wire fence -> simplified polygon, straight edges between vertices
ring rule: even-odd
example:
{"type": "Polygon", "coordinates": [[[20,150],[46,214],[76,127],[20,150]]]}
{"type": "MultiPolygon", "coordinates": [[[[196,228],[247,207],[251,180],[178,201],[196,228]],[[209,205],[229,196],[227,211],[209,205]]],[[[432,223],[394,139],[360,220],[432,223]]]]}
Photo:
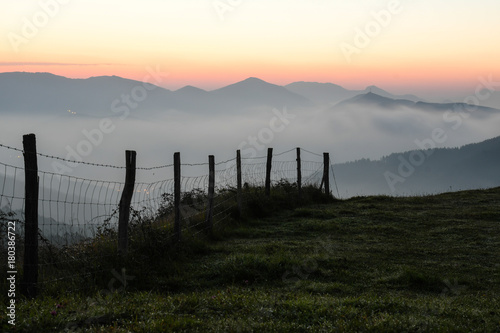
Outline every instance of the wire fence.
{"type": "MultiPolygon", "coordinates": [[[[99,178],[99,168],[125,169],[125,167],[94,163],[77,162],[97,176],[92,178],[82,178],[38,170],[39,197],[38,202],[38,285],[42,290],[55,285],[60,281],[75,280],[84,282],[110,270],[109,263],[116,253],[116,242],[109,242],[110,236],[116,237],[119,227],[119,205],[124,189],[124,183],[99,178]],[[82,261],[82,256],[89,259],[82,261]]],[[[214,181],[215,187],[213,205],[209,212],[209,163],[181,163],[182,172],[180,177],[181,197],[179,210],[182,235],[194,237],[207,230],[207,215],[211,214],[212,225],[216,226],[237,215],[238,203],[238,167],[237,158],[215,163],[214,181]]],[[[176,236],[174,228],[175,215],[174,196],[175,180],[173,163],[154,167],[136,167],[136,177],[130,209],[129,236],[129,250],[132,254],[136,251],[145,232],[156,232],[163,230],[158,241],[164,244],[172,243],[176,236]],[[156,180],[150,181],[153,176],[156,180]]],[[[24,263],[25,201],[25,167],[0,162],[0,215],[1,231],[0,248],[7,249],[7,224],[13,221],[16,225],[16,267],[20,270],[24,263]]],[[[271,172],[269,176],[272,187],[284,183],[294,186],[298,183],[298,168],[296,148],[272,156],[271,172]]],[[[269,166],[264,155],[250,158],[241,158],[241,178],[245,188],[266,186],[266,178],[269,166]]],[[[325,167],[322,155],[302,149],[304,157],[300,159],[301,173],[301,186],[313,185],[319,187],[323,180],[325,167]]],[[[24,153],[23,150],[0,144],[0,149],[24,153]]],[[[71,162],[61,158],[44,154],[36,154],[40,157],[71,162]]]]}

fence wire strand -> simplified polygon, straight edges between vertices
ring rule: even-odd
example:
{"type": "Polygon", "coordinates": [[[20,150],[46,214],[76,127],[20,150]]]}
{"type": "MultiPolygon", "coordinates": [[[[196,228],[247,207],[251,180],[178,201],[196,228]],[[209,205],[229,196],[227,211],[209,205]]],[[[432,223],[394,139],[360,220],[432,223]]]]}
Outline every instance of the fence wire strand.
{"type": "MultiPolygon", "coordinates": [[[[117,249],[115,243],[105,243],[111,234],[116,236],[118,229],[119,205],[124,189],[123,182],[92,179],[42,171],[38,171],[39,181],[39,285],[47,288],[61,281],[78,281],[82,283],[110,270],[107,264],[116,253],[112,251],[97,251],[104,246],[117,249]]],[[[129,228],[132,232],[130,253],[135,253],[134,243],[139,236],[133,233],[148,225],[164,228],[167,232],[164,241],[169,242],[174,240],[173,224],[174,220],[173,197],[174,190],[173,163],[159,166],[136,168],[136,179],[131,205],[129,228]],[[165,173],[147,173],[159,169],[166,169],[165,173]]],[[[181,190],[181,234],[193,238],[207,231],[208,197],[209,184],[208,163],[182,163],[181,190]]],[[[8,220],[19,220],[18,236],[21,241],[24,234],[24,209],[25,205],[24,184],[25,172],[24,168],[0,162],[0,221],[3,228],[8,220]]],[[[217,228],[234,216],[238,206],[237,185],[237,165],[235,157],[215,163],[215,193],[212,214],[212,225],[217,228]]],[[[271,170],[271,183],[274,187],[284,182],[292,184],[297,183],[297,161],[295,157],[284,158],[297,148],[293,148],[273,155],[271,170]]],[[[261,187],[265,185],[267,162],[260,161],[268,156],[241,157],[242,181],[245,187],[261,187]]],[[[302,185],[319,185],[323,175],[323,162],[319,159],[301,159],[302,185]]],[[[125,167],[105,164],[71,161],[63,158],[37,153],[42,157],[90,166],[125,170],[125,167]]],[[[22,152],[24,150],[0,144],[0,148],[22,152]]],[[[1,237],[0,246],[5,247],[5,237],[1,237]]],[[[302,149],[313,156],[322,157],[321,155],[302,149]]],[[[22,250],[17,260],[22,264],[22,250]]],[[[332,166],[332,175],[339,194],[332,166]]]]}

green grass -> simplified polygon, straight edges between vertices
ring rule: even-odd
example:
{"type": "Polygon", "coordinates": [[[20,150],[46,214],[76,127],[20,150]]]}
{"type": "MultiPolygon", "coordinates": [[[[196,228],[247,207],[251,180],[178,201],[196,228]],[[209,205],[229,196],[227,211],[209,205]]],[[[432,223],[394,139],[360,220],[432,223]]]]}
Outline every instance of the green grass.
{"type": "Polygon", "coordinates": [[[3,329],[15,332],[337,332],[500,332],[500,188],[488,190],[459,192],[426,197],[393,198],[387,197],[362,197],[327,203],[302,206],[287,204],[282,196],[276,201],[263,200],[266,205],[278,203],[282,209],[271,210],[261,207],[258,200],[253,202],[258,216],[239,223],[233,222],[217,232],[211,239],[200,240],[187,238],[182,246],[164,249],[165,255],[146,258],[114,263],[118,272],[124,266],[127,275],[135,277],[127,282],[127,288],[110,292],[106,283],[115,278],[114,288],[122,286],[110,271],[104,272],[96,286],[107,291],[96,292],[94,288],[82,286],[75,292],[53,289],[34,300],[18,299],[17,324],[14,329],[6,324],[6,315],[2,312],[3,329]]]}

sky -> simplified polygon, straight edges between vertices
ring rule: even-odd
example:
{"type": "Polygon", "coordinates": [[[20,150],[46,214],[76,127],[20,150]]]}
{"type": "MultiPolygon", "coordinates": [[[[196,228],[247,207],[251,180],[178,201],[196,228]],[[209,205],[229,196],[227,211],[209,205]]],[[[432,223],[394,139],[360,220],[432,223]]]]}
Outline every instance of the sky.
{"type": "Polygon", "coordinates": [[[351,89],[360,89],[373,84],[395,93],[414,93],[429,98],[471,93],[479,85],[478,77],[500,78],[500,45],[498,41],[500,5],[499,0],[444,0],[438,1],[380,0],[168,0],[61,0],[17,1],[0,0],[0,72],[24,71],[31,72],[48,72],[72,78],[87,78],[93,76],[114,75],[142,81],[153,68],[169,74],[159,85],[174,90],[189,84],[210,90],[251,77],[258,77],[269,82],[282,85],[297,81],[332,82],[351,89]]]}

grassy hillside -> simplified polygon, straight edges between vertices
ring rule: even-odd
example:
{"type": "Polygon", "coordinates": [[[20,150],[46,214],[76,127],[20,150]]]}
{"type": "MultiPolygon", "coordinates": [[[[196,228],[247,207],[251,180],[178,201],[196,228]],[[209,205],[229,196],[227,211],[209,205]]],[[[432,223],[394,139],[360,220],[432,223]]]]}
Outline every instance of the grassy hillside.
{"type": "Polygon", "coordinates": [[[488,190],[460,192],[427,197],[398,198],[382,197],[365,197],[278,211],[271,215],[234,224],[218,232],[212,239],[203,241],[188,240],[174,257],[155,257],[156,267],[146,270],[140,262],[126,264],[126,289],[115,275],[108,273],[113,289],[97,293],[83,288],[77,293],[61,291],[59,295],[46,295],[31,301],[19,301],[16,329],[11,330],[2,312],[3,329],[21,332],[63,331],[94,332],[329,332],[334,331],[413,332],[500,332],[500,188],[488,190]]]}
{"type": "MultiPolygon", "coordinates": [[[[345,193],[351,196],[359,194],[368,195],[376,193],[401,195],[431,193],[440,193],[452,190],[464,190],[500,186],[500,180],[498,176],[498,170],[500,166],[500,136],[482,142],[466,145],[459,148],[437,148],[431,151],[421,151],[417,150],[400,153],[395,153],[378,160],[370,160],[366,159],[334,165],[339,187],[345,193]],[[386,178],[386,172],[390,172],[389,179],[393,184],[392,188],[386,178]]],[[[432,143],[426,142],[422,147],[429,147],[432,143]]]]}

